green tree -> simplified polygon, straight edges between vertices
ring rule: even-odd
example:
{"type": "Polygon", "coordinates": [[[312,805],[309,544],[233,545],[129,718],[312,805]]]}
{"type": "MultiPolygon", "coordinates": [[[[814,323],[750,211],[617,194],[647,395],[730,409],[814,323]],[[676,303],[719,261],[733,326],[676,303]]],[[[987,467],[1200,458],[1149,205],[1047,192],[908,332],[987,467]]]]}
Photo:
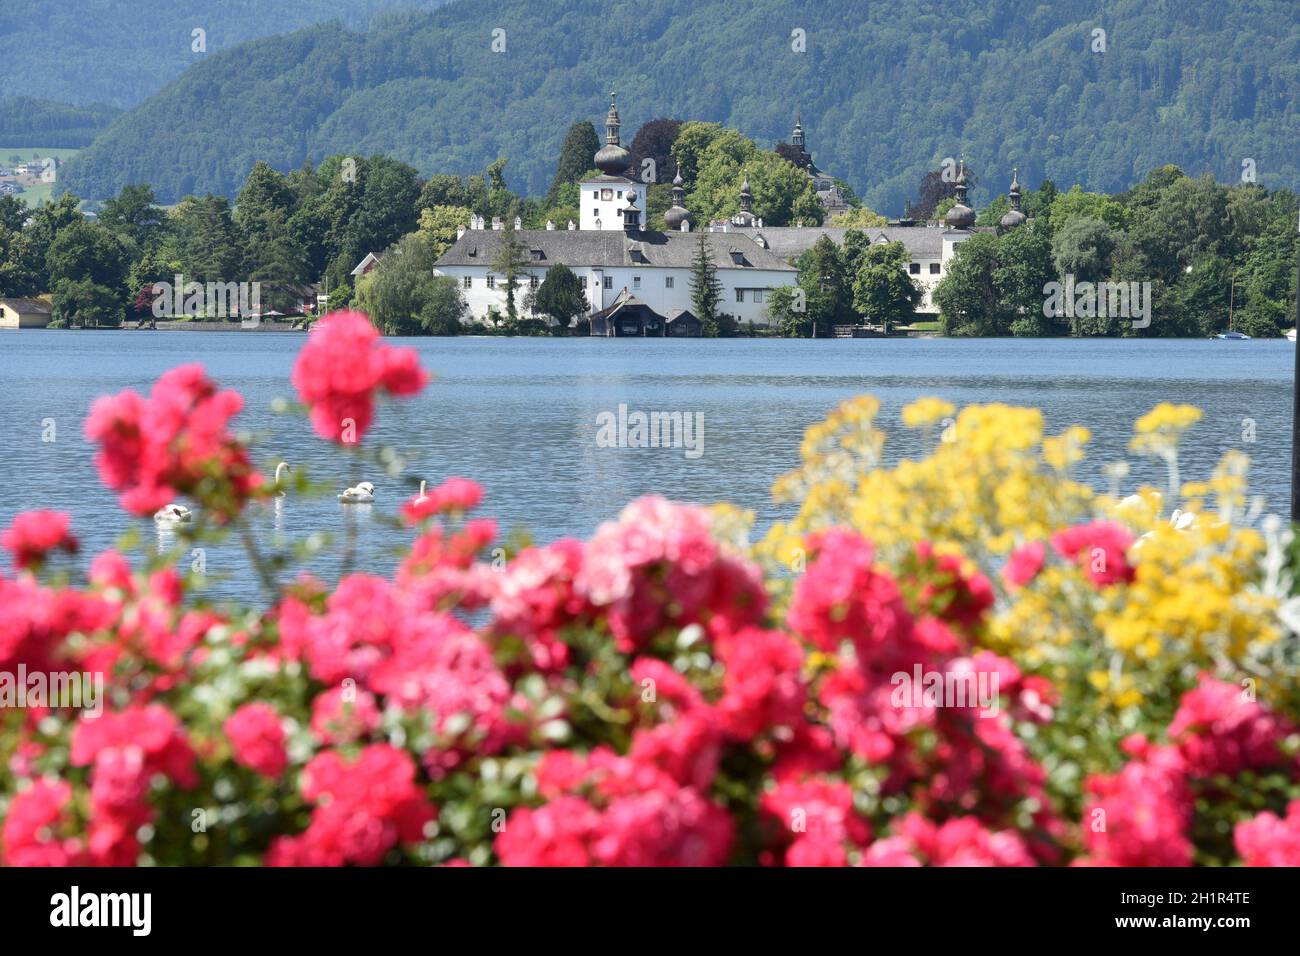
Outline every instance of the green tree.
{"type": "Polygon", "coordinates": [[[1067,275],[1073,275],[1077,281],[1102,281],[1110,274],[1110,258],[1115,246],[1115,237],[1109,225],[1100,218],[1082,217],[1076,216],[1057,221],[1052,243],[1052,256],[1057,274],[1063,279],[1067,275]]]}
{"type": "Polygon", "coordinates": [[[46,266],[51,285],[56,288],[70,280],[74,282],[85,280],[111,291],[118,299],[120,305],[125,296],[125,284],[129,262],[125,246],[112,232],[96,222],[81,220],[71,224],[60,232],[47,251],[46,266]]]}
{"type": "Polygon", "coordinates": [[[1059,231],[1071,221],[1077,219],[1100,220],[1113,230],[1121,230],[1127,228],[1128,216],[1125,207],[1119,202],[1104,194],[1084,191],[1080,186],[1076,185],[1066,192],[1057,194],[1051,205],[1050,216],[1054,230],[1059,231]]]}
{"type": "Polygon", "coordinates": [[[562,187],[572,185],[578,182],[592,165],[594,154],[600,149],[600,143],[593,125],[590,121],[585,120],[571,124],[566,134],[546,200],[548,206],[560,206],[560,191],[562,187]]]}
{"type": "Polygon", "coordinates": [[[31,222],[24,225],[13,244],[12,257],[5,272],[11,295],[34,295],[52,288],[46,264],[47,252],[59,234],[71,225],[84,221],[84,216],[79,210],[80,200],[72,193],[65,193],[56,200],[40,207],[31,217],[31,222]]]}
{"type": "Polygon", "coordinates": [[[65,278],[59,281],[54,290],[52,323],[61,326],[99,327],[120,325],[123,317],[123,304],[119,293],[88,278],[73,279],[65,278]]]}
{"type": "Polygon", "coordinates": [[[420,211],[441,206],[449,206],[465,208],[473,208],[473,198],[462,177],[448,174],[435,174],[423,185],[417,205],[420,211]]]}
{"type": "Polygon", "coordinates": [[[491,262],[492,269],[504,280],[506,295],[506,327],[512,331],[518,329],[519,317],[516,300],[516,293],[519,286],[519,277],[531,263],[528,251],[519,239],[512,220],[506,220],[501,242],[491,262]]]}
{"type": "Polygon", "coordinates": [[[720,123],[690,121],[683,124],[679,130],[671,151],[678,170],[682,176],[685,187],[690,191],[695,186],[698,170],[704,154],[724,131],[720,123]]]}
{"type": "Polygon", "coordinates": [[[572,320],[589,313],[589,305],[585,292],[577,276],[567,266],[560,264],[550,268],[535,293],[531,293],[531,309],[554,320],[556,334],[566,334],[572,320]]]}
{"type": "Polygon", "coordinates": [[[888,225],[888,219],[864,206],[860,206],[845,212],[832,216],[828,224],[833,227],[862,228],[882,227],[888,225]]]}
{"type": "Polygon", "coordinates": [[[428,276],[424,290],[424,300],[418,315],[419,324],[424,332],[431,335],[452,336],[460,334],[463,322],[469,313],[468,306],[455,278],[444,276],[428,276]]]}
{"type": "Polygon", "coordinates": [[[14,195],[2,195],[0,199],[0,228],[7,229],[16,233],[21,231],[26,220],[30,214],[25,204],[14,195]]]}
{"type": "Polygon", "coordinates": [[[778,330],[784,337],[801,338],[810,337],[812,327],[806,304],[806,295],[799,286],[781,286],[771,291],[765,311],[771,327],[778,330]]]}
{"type": "Polygon", "coordinates": [[[455,242],[460,228],[468,226],[472,213],[468,208],[449,206],[436,206],[431,209],[427,207],[421,211],[417,234],[428,244],[430,252],[434,261],[441,257],[455,242]]]}
{"type": "Polygon", "coordinates": [[[227,198],[210,195],[202,197],[187,197],[171,213],[171,222],[175,235],[181,269],[187,281],[209,282],[234,282],[241,276],[244,253],[243,239],[234,223],[227,198]]]}
{"type": "Polygon", "coordinates": [[[828,236],[823,235],[798,260],[798,284],[804,291],[809,321],[814,336],[829,335],[834,325],[852,323],[857,318],[853,306],[852,276],[845,268],[840,248],[828,236]]]}
{"type": "Polygon", "coordinates": [[[466,305],[454,279],[435,275],[433,268],[433,257],[427,243],[416,233],[404,237],[385,252],[378,266],[358,281],[355,296],[357,306],[368,314],[374,324],[386,334],[405,335],[424,333],[444,335],[455,334],[466,311],[466,305]]]}
{"type": "Polygon", "coordinates": [[[933,300],[939,307],[944,334],[957,336],[1050,335],[1058,329],[1042,313],[1047,297],[1047,285],[1056,279],[1051,259],[1051,244],[1046,231],[1029,224],[1000,236],[990,233],[978,233],[960,243],[947,273],[934,290],[933,300]]]}
{"type": "Polygon", "coordinates": [[[97,218],[101,224],[134,244],[139,249],[149,248],[160,235],[166,220],[166,214],[156,203],[152,187],[143,184],[124,186],[118,195],[105,201],[97,218]]]}
{"type": "Polygon", "coordinates": [[[704,334],[709,337],[716,337],[719,333],[718,312],[722,294],[722,285],[717,276],[717,270],[706,242],[705,234],[701,232],[698,238],[698,245],[692,261],[689,283],[693,307],[696,317],[701,321],[704,334]]]}
{"type": "Polygon", "coordinates": [[[907,270],[910,257],[902,242],[873,243],[867,250],[855,278],[853,289],[853,299],[856,310],[872,321],[881,323],[887,333],[891,322],[908,322],[923,297],[923,290],[912,280],[907,270]]]}

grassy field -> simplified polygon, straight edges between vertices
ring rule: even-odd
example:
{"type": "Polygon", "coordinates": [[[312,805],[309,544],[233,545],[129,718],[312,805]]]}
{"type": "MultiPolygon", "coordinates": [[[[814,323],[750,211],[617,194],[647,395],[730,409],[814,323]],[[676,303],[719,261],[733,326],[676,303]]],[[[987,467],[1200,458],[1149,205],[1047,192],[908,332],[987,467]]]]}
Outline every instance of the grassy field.
{"type": "MultiPolygon", "coordinates": [[[[24,163],[36,158],[55,157],[61,160],[66,160],[77,154],[80,150],[73,148],[58,148],[34,146],[0,147],[0,166],[8,167],[20,163],[24,163]]],[[[40,184],[24,188],[24,192],[18,194],[18,198],[31,208],[41,205],[51,200],[55,184],[40,184]]]]}

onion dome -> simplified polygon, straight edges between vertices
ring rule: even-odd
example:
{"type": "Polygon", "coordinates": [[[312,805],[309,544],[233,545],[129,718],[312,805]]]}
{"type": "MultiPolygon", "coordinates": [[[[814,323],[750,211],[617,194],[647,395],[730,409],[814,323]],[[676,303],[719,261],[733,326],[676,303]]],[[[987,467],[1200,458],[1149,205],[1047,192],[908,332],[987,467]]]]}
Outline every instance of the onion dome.
{"type": "Polygon", "coordinates": [[[1008,195],[1010,200],[1011,208],[1000,220],[1001,227],[1008,230],[1016,228],[1026,222],[1027,218],[1021,209],[1021,192],[1018,180],[1018,169],[1015,169],[1008,195]]]}
{"type": "Polygon", "coordinates": [[[685,198],[685,192],[681,175],[679,170],[673,181],[672,192],[673,205],[664,214],[664,220],[668,228],[675,231],[680,230],[683,222],[693,222],[689,212],[684,206],[685,198]]]}
{"type": "Polygon", "coordinates": [[[961,162],[955,184],[956,204],[949,209],[945,215],[945,222],[948,227],[954,229],[966,229],[974,225],[976,217],[975,213],[966,203],[967,185],[963,158],[961,162]]]}
{"type": "Polygon", "coordinates": [[[640,228],[640,212],[636,204],[637,195],[635,190],[628,190],[626,194],[627,200],[627,205],[622,211],[624,230],[627,232],[637,232],[640,228]]]}
{"type": "Polygon", "coordinates": [[[621,147],[619,134],[620,126],[620,119],[614,100],[614,93],[611,93],[611,104],[607,117],[606,128],[607,132],[606,145],[596,152],[594,156],[595,166],[608,176],[623,176],[630,164],[630,156],[627,150],[621,147]]]}

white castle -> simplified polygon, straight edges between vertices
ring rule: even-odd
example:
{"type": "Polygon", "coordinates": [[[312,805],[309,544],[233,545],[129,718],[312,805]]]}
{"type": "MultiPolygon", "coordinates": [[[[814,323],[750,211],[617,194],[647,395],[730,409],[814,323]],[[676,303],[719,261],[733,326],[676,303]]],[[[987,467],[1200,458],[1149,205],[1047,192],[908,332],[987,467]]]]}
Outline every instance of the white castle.
{"type": "MultiPolygon", "coordinates": [[[[611,93],[605,143],[593,157],[599,174],[580,182],[579,221],[559,230],[549,221],[545,230],[524,230],[516,217],[514,234],[530,261],[516,291],[517,301],[543,281],[550,267],[563,264],[576,274],[589,300],[592,335],[699,336],[701,322],[692,314],[691,267],[702,237],[723,292],[719,308],[742,324],[768,325],[767,300],[774,289],[797,284],[797,271],[792,263],[824,235],[841,244],[849,229],[833,227],[767,226],[753,214],[751,189],[747,177],[740,190],[740,211],[730,219],[695,231],[679,172],[673,183],[673,204],[664,215],[667,230],[651,230],[646,216],[648,185],[629,176],[631,157],[620,141],[620,117],[611,93]]],[[[925,292],[918,313],[936,313],[930,294],[946,272],[958,244],[971,236],[976,213],[966,204],[966,175],[963,161],[955,182],[957,201],[940,224],[901,223],[860,229],[870,242],[902,242],[908,253],[907,271],[925,292]]],[[[476,215],[435,265],[437,273],[457,279],[474,320],[506,311],[506,288],[492,267],[507,232],[499,219],[489,225],[476,215]]],[[[814,181],[819,197],[830,208],[842,200],[832,180],[813,165],[798,118],[791,142],[805,162],[797,163],[814,181]]],[[[1003,227],[1012,228],[1021,222],[1019,183],[1013,179],[1011,197],[1014,210],[1003,219],[1003,227]]]]}

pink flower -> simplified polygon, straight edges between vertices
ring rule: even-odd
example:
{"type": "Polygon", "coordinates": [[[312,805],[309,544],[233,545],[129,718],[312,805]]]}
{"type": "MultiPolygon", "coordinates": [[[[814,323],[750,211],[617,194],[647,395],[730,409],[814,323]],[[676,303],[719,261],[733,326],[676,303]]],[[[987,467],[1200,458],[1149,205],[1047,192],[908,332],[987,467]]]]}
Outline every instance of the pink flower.
{"type": "Polygon", "coordinates": [[[133,747],[139,748],[144,757],[142,771],[150,774],[161,773],[182,787],[191,788],[197,785],[198,779],[194,769],[195,756],[181,722],[162,704],[132,705],[118,712],[106,712],[97,718],[83,716],[74,728],[71,739],[70,761],[73,766],[93,765],[103,752],[133,747]]]}
{"type": "Polygon", "coordinates": [[[711,535],[711,519],[705,509],[672,503],[658,496],[646,496],[626,506],[616,522],[603,523],[589,543],[576,582],[577,591],[593,605],[604,610],[620,651],[640,651],[664,630],[699,623],[719,634],[757,623],[767,605],[758,568],[746,559],[725,553],[711,535]]]}
{"type": "Polygon", "coordinates": [[[806,695],[801,673],[804,655],[798,643],[783,632],[747,628],[734,635],[718,638],[718,655],[725,667],[723,696],[717,707],[727,733],[740,740],[749,740],[763,732],[793,727],[801,721],[806,695]]]}
{"type": "Polygon", "coordinates": [[[915,866],[922,862],[929,865],[947,867],[1025,867],[1037,865],[1022,837],[1012,830],[992,831],[974,817],[953,818],[938,826],[913,810],[896,825],[898,835],[872,844],[862,862],[868,866],[915,866]]]}
{"type": "Polygon", "coordinates": [[[250,465],[246,449],[226,430],[230,419],[242,408],[242,398],[234,391],[218,391],[197,363],[176,368],[161,375],[147,400],[130,390],[96,399],[85,425],[86,436],[101,447],[95,459],[104,485],[120,493],[120,504],[137,515],[148,515],[182,495],[194,495],[209,508],[215,520],[224,521],[233,517],[263,481],[250,465]]]}
{"type": "Polygon", "coordinates": [[[238,709],[223,723],[223,729],[231,745],[235,761],[240,764],[268,778],[275,779],[281,775],[289,762],[285,746],[285,734],[279,713],[269,703],[247,703],[238,709]]]}
{"type": "Polygon", "coordinates": [[[1294,728],[1290,723],[1247,697],[1242,687],[1213,679],[1207,674],[1201,674],[1198,686],[1182,696],[1179,708],[1168,730],[1169,739],[1177,744],[1191,775],[1203,779],[1220,773],[1234,778],[1244,770],[1260,771],[1279,766],[1285,759],[1281,745],[1294,728]]]}
{"type": "Polygon", "coordinates": [[[41,562],[50,551],[59,550],[74,553],[78,550],[78,541],[70,530],[70,517],[67,513],[48,510],[35,510],[18,513],[0,537],[0,545],[12,554],[15,568],[26,568],[41,562]]]}
{"type": "Polygon", "coordinates": [[[425,839],[427,826],[438,814],[416,781],[416,766],[407,753],[384,743],[366,746],[354,762],[348,762],[336,751],[325,751],[305,766],[302,776],[302,797],[315,805],[308,828],[299,836],[277,838],[268,849],[264,863],[271,866],[378,866],[395,847],[415,845],[425,839]]]}
{"type": "Polygon", "coordinates": [[[453,476],[423,495],[418,495],[408,500],[402,507],[402,515],[408,524],[415,525],[433,516],[446,513],[460,514],[474,509],[482,502],[483,492],[481,485],[469,479],[453,476]]]}
{"type": "Polygon", "coordinates": [[[1193,813],[1192,796],[1186,782],[1181,755],[1171,748],[1149,748],[1143,758],[1130,762],[1118,774],[1090,776],[1085,782],[1085,789],[1092,797],[1085,805],[1082,831],[1089,857],[1083,862],[1093,865],[1118,866],[1189,866],[1193,861],[1193,847],[1188,835],[1193,813]]]}
{"type": "Polygon", "coordinates": [[[592,609],[588,601],[577,591],[575,581],[583,563],[584,549],[582,543],[572,539],[562,539],[542,548],[525,548],[503,569],[494,575],[490,606],[494,618],[492,631],[500,636],[513,635],[523,639],[535,667],[546,672],[560,671],[569,661],[569,650],[559,633],[566,627],[589,619],[592,609]]]}
{"type": "Polygon", "coordinates": [[[494,849],[504,866],[582,867],[592,864],[591,845],[600,826],[600,813],[584,800],[575,796],[561,796],[537,809],[524,807],[514,811],[495,840],[494,849]]]}
{"type": "Polygon", "coordinates": [[[1237,824],[1234,833],[1234,842],[1245,866],[1257,867],[1300,867],[1300,800],[1295,800],[1288,805],[1286,818],[1280,819],[1272,812],[1264,812],[1253,818],[1237,824]]]}
{"type": "Polygon", "coordinates": [[[1076,526],[1056,533],[1051,539],[1054,549],[1064,557],[1078,564],[1087,574],[1098,588],[1117,583],[1131,583],[1137,573],[1127,562],[1127,552],[1133,541],[1131,534],[1118,523],[1107,521],[1095,521],[1088,524],[1076,526]]]}
{"type": "Polygon", "coordinates": [[[328,315],[315,325],[293,368],[291,380],[301,399],[309,408],[314,431],[320,437],[342,444],[360,443],[372,423],[376,396],[382,392],[397,396],[408,396],[418,393],[428,381],[414,350],[389,348],[379,343],[379,333],[365,314],[357,312],[338,312],[328,315]]]}
{"type": "Polygon", "coordinates": [[[366,737],[378,727],[380,720],[380,713],[372,693],[352,687],[348,689],[338,687],[320,694],[313,701],[311,724],[312,730],[321,741],[337,745],[346,744],[366,737]]]}
{"type": "Polygon", "coordinates": [[[871,839],[870,824],[854,809],[852,788],[844,781],[828,777],[816,777],[797,782],[792,780],[781,781],[760,798],[760,810],[774,821],[781,830],[791,835],[786,857],[786,865],[843,865],[847,860],[846,847],[864,847],[871,839]]]}
{"type": "Polygon", "coordinates": [[[808,544],[812,557],[805,572],[796,582],[787,620],[790,628],[824,651],[835,652],[844,640],[853,643],[864,667],[889,656],[911,639],[912,621],[894,579],[873,567],[874,553],[870,543],[854,532],[843,529],[832,529],[809,537],[808,544]]]}
{"type": "Polygon", "coordinates": [[[1034,579],[1044,566],[1047,545],[1042,541],[1034,541],[1024,545],[1012,552],[1003,571],[1003,577],[1008,586],[1014,588],[1022,587],[1034,579]]]}
{"type": "Polygon", "coordinates": [[[38,780],[26,789],[15,794],[10,801],[0,834],[0,862],[7,866],[23,867],[36,866],[68,866],[82,863],[76,839],[59,836],[65,825],[65,814],[73,794],[70,785],[62,781],[38,780]]]}

